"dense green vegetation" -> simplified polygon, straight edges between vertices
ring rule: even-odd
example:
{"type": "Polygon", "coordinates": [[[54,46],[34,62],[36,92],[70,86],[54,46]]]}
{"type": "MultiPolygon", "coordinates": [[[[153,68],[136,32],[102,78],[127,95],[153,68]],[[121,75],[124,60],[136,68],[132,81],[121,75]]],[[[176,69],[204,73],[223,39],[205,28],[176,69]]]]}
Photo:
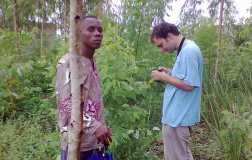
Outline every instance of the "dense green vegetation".
{"type": "MultiPolygon", "coordinates": [[[[118,6],[118,14],[105,7],[112,4],[108,1],[99,1],[100,5],[96,5],[95,1],[87,2],[83,12],[96,15],[101,19],[104,30],[104,37],[102,45],[95,54],[102,86],[105,106],[106,123],[114,134],[112,146],[108,149],[114,152],[114,159],[162,159],[161,115],[163,90],[165,85],[152,80],[150,75],[151,71],[161,65],[170,68],[174,61],[176,54],[161,53],[149,41],[152,26],[162,21],[165,14],[165,8],[169,8],[171,4],[170,0],[155,1],[137,0],[124,0],[122,6],[118,6]]],[[[57,62],[61,56],[68,52],[68,37],[63,34],[52,38],[47,34],[42,32],[43,36],[43,47],[41,43],[41,26],[34,24],[27,28],[26,19],[36,11],[36,4],[27,1],[27,10],[23,9],[19,1],[19,8],[21,32],[14,32],[14,27],[11,17],[13,6],[9,0],[1,2],[1,15],[5,14],[5,26],[2,18],[0,22],[1,26],[0,33],[0,127],[1,131],[0,138],[0,159],[56,159],[60,153],[59,131],[57,124],[57,109],[54,88],[56,78],[55,69],[57,62]],[[43,49],[44,55],[41,54],[41,46],[43,49]]],[[[243,160],[252,158],[251,150],[252,146],[252,68],[251,52],[252,48],[251,31],[251,23],[252,17],[237,23],[226,14],[224,21],[220,53],[220,64],[218,76],[218,83],[214,85],[214,77],[218,34],[217,17],[208,18],[197,15],[197,21],[180,23],[180,30],[184,36],[196,42],[201,49],[204,59],[204,68],[202,93],[201,122],[195,126],[195,131],[192,137],[191,148],[196,159],[212,159],[243,160]]],[[[64,34],[64,4],[69,5],[69,1],[64,1],[67,3],[59,2],[33,16],[39,19],[46,13],[48,20],[53,12],[62,9],[60,13],[56,14],[60,21],[52,21],[51,28],[58,27],[64,34]]],[[[50,6],[50,1],[46,2],[50,6]]]]}

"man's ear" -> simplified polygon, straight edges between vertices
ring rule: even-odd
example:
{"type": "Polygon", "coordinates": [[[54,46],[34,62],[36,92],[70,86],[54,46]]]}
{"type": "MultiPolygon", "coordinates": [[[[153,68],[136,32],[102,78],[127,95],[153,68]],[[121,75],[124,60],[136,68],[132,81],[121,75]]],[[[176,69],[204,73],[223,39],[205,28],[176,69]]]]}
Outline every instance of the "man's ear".
{"type": "Polygon", "coordinates": [[[167,33],[166,39],[169,40],[171,39],[171,33],[167,33]]]}

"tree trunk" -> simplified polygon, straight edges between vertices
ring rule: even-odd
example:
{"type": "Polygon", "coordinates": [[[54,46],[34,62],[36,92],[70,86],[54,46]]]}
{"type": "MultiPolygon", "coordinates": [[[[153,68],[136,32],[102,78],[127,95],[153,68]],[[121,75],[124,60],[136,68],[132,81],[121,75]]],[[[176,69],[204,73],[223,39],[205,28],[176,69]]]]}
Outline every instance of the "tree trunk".
{"type": "Polygon", "coordinates": [[[45,59],[44,58],[44,42],[43,44],[44,40],[44,27],[46,26],[44,26],[46,19],[46,12],[45,14],[46,10],[45,12],[46,8],[46,5],[45,0],[43,0],[43,4],[44,10],[42,14],[44,14],[42,16],[41,31],[41,60],[45,59]]]}
{"type": "Polygon", "coordinates": [[[138,49],[139,45],[139,41],[141,30],[141,23],[142,25],[141,21],[139,26],[138,33],[138,37],[137,41],[136,52],[135,57],[137,57],[138,49]]]}
{"type": "Polygon", "coordinates": [[[82,139],[83,129],[83,120],[84,98],[84,89],[83,80],[84,78],[82,74],[83,72],[83,68],[81,60],[82,54],[81,50],[82,40],[81,36],[82,34],[81,28],[82,22],[81,24],[82,14],[82,0],[71,0],[70,5],[70,44],[69,48],[70,58],[71,82],[71,92],[72,98],[71,96],[72,104],[71,114],[70,127],[68,152],[68,156],[67,159],[72,160],[79,160],[80,156],[81,143],[82,139]]]}
{"type": "MultiPolygon", "coordinates": [[[[64,5],[60,4],[63,2],[58,2],[58,7],[57,7],[59,11],[59,13],[60,17],[59,15],[60,22],[58,22],[61,35],[63,35],[62,22],[63,24],[62,11],[62,6],[64,5]]],[[[64,12],[63,11],[63,13],[64,13],[64,12]]],[[[56,21],[56,23],[57,23],[57,22],[56,21]]]]}
{"type": "Polygon", "coordinates": [[[2,0],[1,8],[2,14],[3,28],[4,31],[6,28],[5,15],[4,7],[3,6],[4,4],[4,0],[2,0]]]}
{"type": "MultiPolygon", "coordinates": [[[[14,8],[14,16],[13,14],[14,18],[14,29],[16,33],[20,33],[20,27],[18,15],[18,11],[17,0],[13,0],[14,8]]],[[[20,60],[20,51],[18,42],[16,41],[18,41],[17,38],[15,43],[16,49],[16,61],[19,62],[20,60]]]]}
{"type": "MultiPolygon", "coordinates": [[[[217,54],[215,69],[214,82],[214,87],[218,87],[216,86],[218,81],[218,79],[219,62],[220,60],[220,48],[221,42],[222,26],[222,20],[223,14],[224,0],[221,0],[220,10],[219,23],[219,32],[218,39],[217,54]]],[[[214,93],[214,99],[216,103],[216,96],[214,93]]]]}
{"type": "Polygon", "coordinates": [[[67,14],[67,0],[65,0],[65,12],[64,25],[64,41],[66,44],[66,28],[67,14]]]}

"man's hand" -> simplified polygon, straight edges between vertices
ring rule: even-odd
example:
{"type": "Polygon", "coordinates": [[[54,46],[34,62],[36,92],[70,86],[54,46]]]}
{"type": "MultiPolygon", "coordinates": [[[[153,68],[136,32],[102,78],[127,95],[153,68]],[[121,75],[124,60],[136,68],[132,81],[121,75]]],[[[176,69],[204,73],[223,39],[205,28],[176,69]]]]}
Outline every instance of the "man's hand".
{"type": "Polygon", "coordinates": [[[161,70],[165,72],[166,74],[171,75],[171,70],[161,66],[159,66],[159,70],[161,70]]]}
{"type": "Polygon", "coordinates": [[[107,146],[109,146],[109,142],[110,140],[111,143],[112,141],[111,135],[112,137],[113,135],[110,130],[109,127],[105,126],[106,125],[102,125],[95,131],[95,135],[96,137],[99,141],[100,142],[106,145],[107,146]],[[107,140],[109,139],[109,141],[107,140]]]}
{"type": "Polygon", "coordinates": [[[166,76],[168,76],[167,73],[163,72],[165,71],[159,71],[155,70],[153,71],[152,71],[151,75],[155,81],[164,81],[166,76]]]}

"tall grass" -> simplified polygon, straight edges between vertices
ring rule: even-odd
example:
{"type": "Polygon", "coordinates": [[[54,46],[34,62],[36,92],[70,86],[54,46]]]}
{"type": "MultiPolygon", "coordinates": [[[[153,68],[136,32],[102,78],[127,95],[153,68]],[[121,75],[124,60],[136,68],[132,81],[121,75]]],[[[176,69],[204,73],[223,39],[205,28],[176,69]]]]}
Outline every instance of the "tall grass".
{"type": "Polygon", "coordinates": [[[252,99],[251,96],[252,88],[251,81],[252,69],[250,57],[244,49],[242,53],[232,48],[222,53],[221,67],[219,73],[217,86],[214,86],[213,80],[214,78],[213,73],[213,69],[206,65],[205,65],[203,77],[202,105],[202,117],[207,123],[213,133],[219,138],[222,145],[222,149],[225,154],[224,159],[240,160],[247,159],[250,155],[251,146],[250,143],[251,136],[249,134],[251,133],[251,129],[249,129],[252,123],[252,120],[250,116],[251,108],[251,103],[252,99]],[[213,98],[214,94],[217,97],[215,102],[213,98]]]}

